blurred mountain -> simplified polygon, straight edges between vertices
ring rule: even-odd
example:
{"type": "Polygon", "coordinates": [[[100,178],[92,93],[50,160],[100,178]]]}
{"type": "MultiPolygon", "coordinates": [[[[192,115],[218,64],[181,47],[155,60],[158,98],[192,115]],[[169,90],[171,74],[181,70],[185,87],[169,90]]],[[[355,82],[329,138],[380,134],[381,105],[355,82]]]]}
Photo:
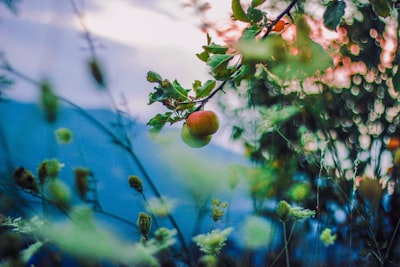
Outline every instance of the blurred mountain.
{"type": "MultiPolygon", "coordinates": [[[[11,178],[13,169],[22,166],[36,174],[37,165],[44,159],[56,158],[65,165],[58,177],[71,187],[73,205],[85,204],[75,192],[73,169],[77,167],[88,167],[97,181],[96,192],[101,209],[106,212],[97,214],[99,219],[126,238],[138,239],[139,233],[123,220],[136,223],[139,212],[145,211],[145,204],[141,195],[128,186],[128,175],[137,175],[143,179],[143,189],[145,197],[150,200],[155,195],[145,177],[149,177],[161,195],[175,201],[176,205],[173,214],[178,224],[189,240],[194,232],[210,228],[212,221],[210,216],[211,198],[216,197],[228,202],[234,211],[219,227],[223,227],[240,223],[243,214],[251,210],[251,203],[245,190],[246,184],[242,180],[234,191],[229,186],[229,179],[232,175],[232,165],[248,165],[247,160],[243,157],[212,143],[204,148],[198,149],[188,147],[180,140],[179,129],[170,129],[165,131],[155,140],[150,138],[147,127],[124,116],[120,117],[109,110],[81,110],[65,105],[60,108],[56,121],[52,124],[46,121],[44,112],[37,104],[21,103],[3,100],[0,104],[0,173],[2,181],[0,188],[3,197],[7,193],[7,199],[18,199],[22,197],[23,201],[8,206],[4,204],[0,205],[0,213],[9,214],[18,210],[22,212],[30,211],[42,215],[42,206],[40,200],[15,187],[11,178]],[[62,127],[69,128],[74,134],[72,144],[62,145],[57,142],[54,131],[62,127]],[[124,148],[115,143],[112,137],[100,127],[104,127],[122,139],[125,131],[132,141],[133,155],[124,148]],[[118,126],[118,117],[124,121],[125,129],[118,126]],[[110,216],[106,213],[111,213],[116,216],[110,216]],[[98,127],[97,122],[103,126],[98,127]]],[[[48,205],[46,209],[50,216],[62,217],[57,208],[48,205]]],[[[173,228],[167,218],[160,218],[159,223],[169,228],[173,228]]]]}

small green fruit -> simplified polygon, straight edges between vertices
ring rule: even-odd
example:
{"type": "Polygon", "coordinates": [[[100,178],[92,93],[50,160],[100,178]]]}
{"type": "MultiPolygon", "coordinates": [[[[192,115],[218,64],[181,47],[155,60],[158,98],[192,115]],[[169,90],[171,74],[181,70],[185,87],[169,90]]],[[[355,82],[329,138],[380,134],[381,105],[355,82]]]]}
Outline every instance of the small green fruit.
{"type": "Polygon", "coordinates": [[[192,134],[196,136],[206,136],[214,134],[218,129],[219,127],[219,121],[217,115],[212,111],[195,111],[189,115],[186,122],[189,129],[192,134]]]}
{"type": "Polygon", "coordinates": [[[212,136],[211,135],[201,136],[196,136],[191,133],[186,123],[184,123],[182,128],[181,131],[181,137],[184,142],[185,143],[189,146],[194,148],[198,148],[206,146],[211,140],[212,136]]]}

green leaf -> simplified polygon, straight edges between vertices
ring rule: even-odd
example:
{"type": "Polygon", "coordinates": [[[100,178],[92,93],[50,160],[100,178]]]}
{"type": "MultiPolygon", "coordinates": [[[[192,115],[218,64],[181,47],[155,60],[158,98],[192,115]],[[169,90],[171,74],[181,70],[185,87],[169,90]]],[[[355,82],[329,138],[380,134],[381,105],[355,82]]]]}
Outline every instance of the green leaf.
{"type": "Polygon", "coordinates": [[[212,69],[214,71],[226,64],[234,57],[231,55],[225,55],[215,54],[217,55],[213,55],[207,62],[207,63],[212,69]]]}
{"type": "Polygon", "coordinates": [[[163,78],[162,80],[161,74],[160,76],[158,73],[151,71],[150,70],[147,74],[147,81],[152,82],[162,83],[163,78]]]}
{"type": "Polygon", "coordinates": [[[188,96],[188,93],[190,90],[183,88],[177,80],[173,80],[175,81],[172,84],[173,90],[170,92],[172,97],[173,97],[178,100],[183,100],[181,101],[187,100],[188,96]]]}
{"type": "Polygon", "coordinates": [[[218,55],[213,55],[207,62],[207,63],[211,68],[211,72],[214,77],[215,78],[219,80],[220,80],[229,75],[228,65],[229,61],[234,57],[231,55],[222,55],[216,54],[218,55]]]}
{"type": "Polygon", "coordinates": [[[323,17],[324,19],[324,23],[327,28],[336,31],[336,29],[345,13],[345,9],[346,5],[344,1],[338,1],[332,0],[328,5],[324,13],[323,17]]]}
{"type": "Polygon", "coordinates": [[[279,58],[282,62],[282,58],[286,57],[286,52],[285,50],[286,44],[281,35],[276,35],[272,34],[264,40],[257,41],[253,39],[244,39],[239,41],[239,50],[246,59],[253,60],[263,60],[274,59],[279,58]]]}
{"type": "Polygon", "coordinates": [[[388,0],[370,0],[370,2],[374,10],[378,16],[385,18],[391,15],[391,8],[388,0]]]}
{"type": "Polygon", "coordinates": [[[203,46],[203,47],[205,50],[206,51],[213,54],[225,54],[227,52],[228,48],[220,45],[215,44],[211,43],[213,44],[203,46]]]}
{"type": "Polygon", "coordinates": [[[251,21],[243,9],[240,3],[240,0],[232,0],[231,6],[232,8],[233,15],[233,19],[238,20],[244,22],[249,22],[251,21]]]}
{"type": "Polygon", "coordinates": [[[397,71],[394,75],[392,79],[393,86],[396,92],[400,92],[400,68],[398,67],[397,71]]]}
{"type": "Polygon", "coordinates": [[[257,24],[253,24],[251,27],[247,28],[243,31],[242,35],[239,40],[239,42],[246,41],[256,40],[255,39],[255,38],[260,32],[261,31],[258,25],[257,24]]]}
{"type": "Polygon", "coordinates": [[[207,63],[211,68],[211,73],[215,79],[219,80],[223,80],[229,77],[229,75],[233,72],[235,68],[233,67],[229,67],[228,65],[229,61],[234,57],[231,55],[223,55],[217,54],[210,57],[210,58],[207,62],[207,63]]]}
{"type": "Polygon", "coordinates": [[[201,88],[201,81],[197,80],[195,80],[195,82],[193,84],[193,89],[196,93],[198,89],[200,86],[201,88]]]}
{"type": "Polygon", "coordinates": [[[212,40],[210,35],[207,33],[207,45],[210,45],[211,44],[211,40],[212,40]]]}
{"type": "Polygon", "coordinates": [[[240,139],[243,133],[244,133],[244,129],[238,126],[233,126],[231,134],[231,136],[230,136],[232,140],[236,140],[240,139]]]}
{"type": "Polygon", "coordinates": [[[202,61],[205,62],[207,62],[210,57],[209,53],[208,51],[204,51],[195,55],[202,61]]]}
{"type": "Polygon", "coordinates": [[[252,7],[256,7],[264,3],[266,0],[253,0],[251,6],[252,7]]]}
{"type": "Polygon", "coordinates": [[[196,92],[196,98],[202,98],[208,96],[213,89],[215,88],[216,82],[215,80],[207,80],[204,85],[198,88],[196,92]]]}
{"type": "Polygon", "coordinates": [[[152,137],[153,138],[154,138],[160,133],[162,129],[165,125],[170,119],[172,114],[172,112],[167,112],[163,114],[157,114],[155,117],[151,118],[147,124],[147,125],[152,127],[149,131],[152,137]]]}
{"type": "Polygon", "coordinates": [[[160,87],[156,87],[154,92],[150,93],[149,98],[149,105],[153,104],[155,102],[162,102],[163,100],[168,98],[164,92],[164,90],[160,87]]]}
{"type": "Polygon", "coordinates": [[[254,74],[254,69],[256,68],[250,68],[250,66],[246,65],[242,65],[232,76],[232,80],[234,81],[237,86],[239,86],[242,80],[247,78],[248,77],[252,74],[254,74]]]}
{"type": "Polygon", "coordinates": [[[250,7],[249,7],[247,11],[247,15],[251,22],[256,23],[260,22],[263,18],[263,12],[261,10],[250,7]]]}

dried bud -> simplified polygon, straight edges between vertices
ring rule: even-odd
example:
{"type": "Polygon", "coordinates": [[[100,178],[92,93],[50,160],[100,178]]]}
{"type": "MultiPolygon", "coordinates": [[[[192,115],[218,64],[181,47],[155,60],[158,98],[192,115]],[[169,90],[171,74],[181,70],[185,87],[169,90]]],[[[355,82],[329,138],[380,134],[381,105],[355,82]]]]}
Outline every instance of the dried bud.
{"type": "Polygon", "coordinates": [[[75,185],[77,189],[78,193],[81,198],[83,198],[85,197],[88,190],[88,177],[91,173],[89,169],[83,168],[76,168],[75,170],[74,168],[75,180],[75,185]]]}
{"type": "Polygon", "coordinates": [[[37,194],[39,191],[35,176],[28,170],[22,167],[18,167],[13,173],[13,178],[16,184],[21,187],[28,190],[32,191],[32,192],[37,194]]]}
{"type": "Polygon", "coordinates": [[[144,192],[141,190],[143,190],[142,185],[142,181],[139,177],[135,175],[132,175],[128,177],[128,180],[130,187],[136,190],[140,193],[144,192]]]}
{"type": "Polygon", "coordinates": [[[138,228],[141,234],[147,239],[147,234],[149,233],[151,226],[151,216],[143,212],[141,212],[140,214],[139,212],[138,223],[137,221],[138,228]]]}
{"type": "Polygon", "coordinates": [[[104,76],[104,72],[99,63],[97,59],[93,58],[89,61],[89,67],[90,73],[92,77],[99,87],[103,89],[105,88],[106,84],[104,76]]]}
{"type": "Polygon", "coordinates": [[[68,144],[72,142],[73,135],[72,131],[67,128],[60,128],[56,130],[55,133],[57,139],[60,144],[68,144]]]}

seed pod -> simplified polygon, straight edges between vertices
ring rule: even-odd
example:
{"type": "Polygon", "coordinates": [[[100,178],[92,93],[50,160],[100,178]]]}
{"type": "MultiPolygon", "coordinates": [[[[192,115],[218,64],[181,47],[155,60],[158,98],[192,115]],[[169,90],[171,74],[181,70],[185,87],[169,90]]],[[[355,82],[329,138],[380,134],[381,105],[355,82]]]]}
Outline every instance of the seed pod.
{"type": "Polygon", "coordinates": [[[143,212],[141,212],[140,214],[139,212],[138,223],[137,221],[138,228],[141,234],[147,239],[147,234],[149,233],[151,226],[151,216],[143,212]]]}
{"type": "Polygon", "coordinates": [[[139,177],[135,175],[132,175],[128,177],[128,181],[131,188],[133,188],[139,192],[140,193],[144,192],[143,191],[142,185],[142,181],[139,177]]]}
{"type": "Polygon", "coordinates": [[[36,194],[40,191],[39,190],[36,180],[35,176],[28,170],[22,167],[18,167],[13,173],[13,178],[16,184],[24,189],[30,190],[31,191],[36,194]]]}
{"type": "Polygon", "coordinates": [[[82,199],[85,198],[86,195],[88,191],[88,177],[91,173],[89,169],[83,168],[76,168],[75,170],[74,168],[75,180],[75,185],[77,189],[79,195],[82,199]]]}

